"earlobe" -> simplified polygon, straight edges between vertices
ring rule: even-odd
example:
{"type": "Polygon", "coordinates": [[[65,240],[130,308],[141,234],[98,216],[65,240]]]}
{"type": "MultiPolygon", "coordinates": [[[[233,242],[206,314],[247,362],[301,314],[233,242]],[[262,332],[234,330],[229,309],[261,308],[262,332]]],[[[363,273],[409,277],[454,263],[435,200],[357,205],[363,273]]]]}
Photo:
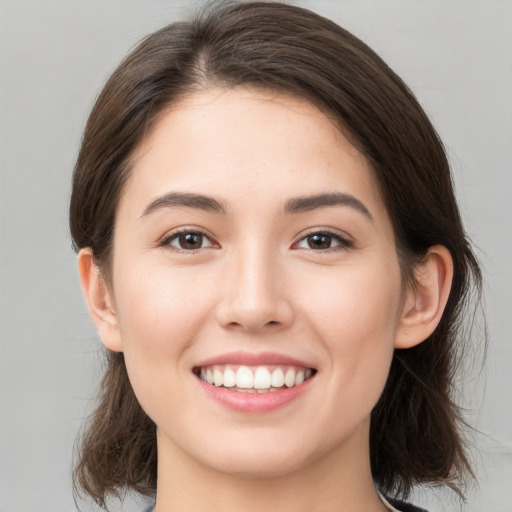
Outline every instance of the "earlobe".
{"type": "Polygon", "coordinates": [[[83,293],[88,306],[89,312],[103,342],[106,347],[112,351],[121,352],[123,348],[120,333],[118,321],[115,311],[111,293],[108,286],[95,262],[90,248],[85,248],[80,250],[78,257],[78,267],[80,280],[83,293]]]}
{"type": "Polygon", "coordinates": [[[432,334],[441,320],[450,292],[453,276],[453,261],[450,253],[445,246],[437,245],[430,248],[422,262],[414,271],[415,284],[407,290],[401,317],[397,331],[395,347],[403,349],[412,347],[422,342],[432,334]]]}

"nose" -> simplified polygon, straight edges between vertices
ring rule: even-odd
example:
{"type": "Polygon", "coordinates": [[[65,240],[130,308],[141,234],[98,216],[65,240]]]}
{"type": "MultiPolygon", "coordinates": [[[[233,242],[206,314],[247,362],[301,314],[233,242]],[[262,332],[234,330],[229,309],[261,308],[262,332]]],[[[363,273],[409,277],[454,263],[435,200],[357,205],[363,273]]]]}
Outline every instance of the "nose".
{"type": "Polygon", "coordinates": [[[231,257],[226,265],[221,286],[221,297],[217,310],[217,321],[224,327],[233,328],[254,333],[269,329],[276,330],[290,325],[293,320],[293,310],[288,289],[285,282],[283,270],[278,258],[254,247],[239,252],[231,257]]]}

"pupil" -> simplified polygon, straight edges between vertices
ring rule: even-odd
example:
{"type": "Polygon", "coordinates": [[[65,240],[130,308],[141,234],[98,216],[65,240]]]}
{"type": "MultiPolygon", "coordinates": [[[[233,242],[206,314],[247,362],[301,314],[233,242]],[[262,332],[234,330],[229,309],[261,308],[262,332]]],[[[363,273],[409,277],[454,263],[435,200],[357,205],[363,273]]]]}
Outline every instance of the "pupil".
{"type": "Polygon", "coordinates": [[[202,235],[198,233],[189,233],[180,235],[179,240],[181,247],[184,248],[191,249],[200,248],[202,244],[202,235]]]}
{"type": "Polygon", "coordinates": [[[310,237],[309,238],[309,246],[312,248],[317,248],[323,249],[330,248],[331,244],[331,236],[322,234],[317,234],[310,237]]]}

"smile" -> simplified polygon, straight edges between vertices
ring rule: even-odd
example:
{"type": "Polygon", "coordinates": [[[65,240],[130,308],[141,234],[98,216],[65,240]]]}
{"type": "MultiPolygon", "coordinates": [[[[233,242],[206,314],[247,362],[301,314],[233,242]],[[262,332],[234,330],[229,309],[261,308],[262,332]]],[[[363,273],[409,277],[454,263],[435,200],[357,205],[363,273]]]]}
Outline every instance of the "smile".
{"type": "Polygon", "coordinates": [[[286,365],[260,365],[256,366],[242,365],[214,365],[194,368],[194,373],[204,382],[217,387],[222,387],[234,391],[245,393],[265,393],[274,392],[295,387],[301,384],[312,377],[316,373],[315,369],[302,367],[286,365]]]}

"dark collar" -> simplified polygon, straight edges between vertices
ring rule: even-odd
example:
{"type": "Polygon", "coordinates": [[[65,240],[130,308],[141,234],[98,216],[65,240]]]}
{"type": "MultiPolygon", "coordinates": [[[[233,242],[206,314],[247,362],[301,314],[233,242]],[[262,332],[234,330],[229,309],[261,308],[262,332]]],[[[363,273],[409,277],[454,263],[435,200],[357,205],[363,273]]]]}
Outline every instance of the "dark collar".
{"type": "Polygon", "coordinates": [[[386,500],[394,507],[401,512],[427,512],[426,510],[396,499],[386,497],[386,500]]]}

